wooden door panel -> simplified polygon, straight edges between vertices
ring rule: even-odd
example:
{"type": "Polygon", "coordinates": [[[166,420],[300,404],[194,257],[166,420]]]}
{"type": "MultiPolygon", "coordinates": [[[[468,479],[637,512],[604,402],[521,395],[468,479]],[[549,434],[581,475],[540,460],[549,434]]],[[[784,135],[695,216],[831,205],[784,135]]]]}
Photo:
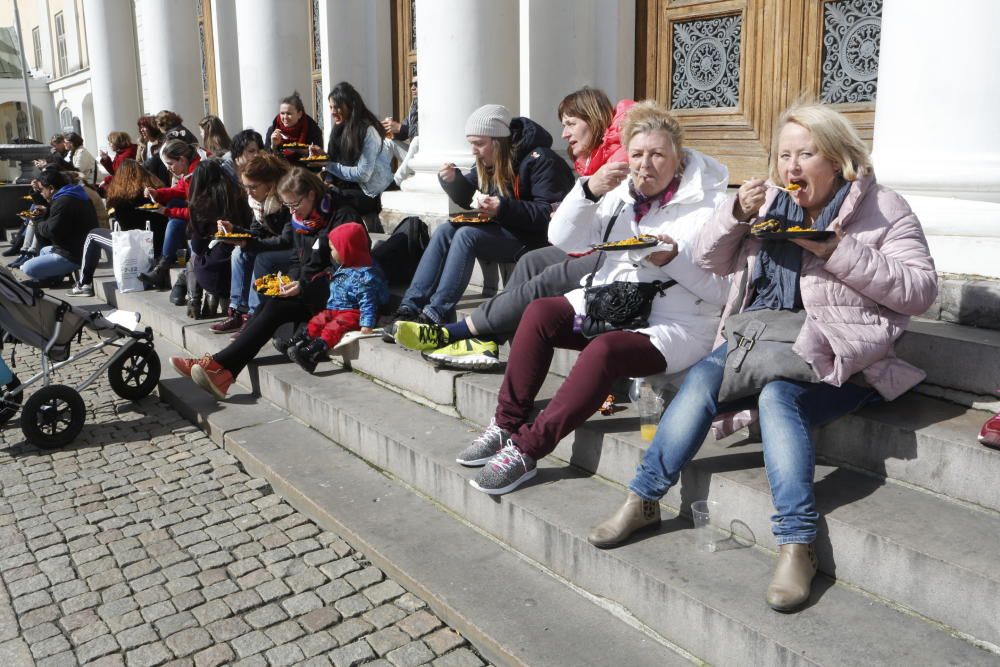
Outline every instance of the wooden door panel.
{"type": "Polygon", "coordinates": [[[655,98],[671,108],[685,129],[686,143],[726,163],[734,185],[753,175],[765,175],[775,121],[780,111],[799,99],[822,99],[825,94],[855,123],[863,137],[870,140],[874,113],[874,82],[870,80],[873,66],[877,68],[877,24],[882,0],[645,0],[637,15],[647,23],[640,40],[645,52],[638,56],[637,96],[655,98]]]}

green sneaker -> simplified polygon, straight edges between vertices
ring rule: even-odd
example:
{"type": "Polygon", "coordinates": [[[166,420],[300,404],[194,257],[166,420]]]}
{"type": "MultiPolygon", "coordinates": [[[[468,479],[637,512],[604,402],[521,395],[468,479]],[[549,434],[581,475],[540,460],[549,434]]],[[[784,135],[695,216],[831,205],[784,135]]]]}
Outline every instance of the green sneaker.
{"type": "Polygon", "coordinates": [[[436,324],[411,321],[400,321],[396,324],[395,337],[396,343],[408,349],[419,351],[435,350],[448,344],[449,336],[446,329],[436,324]]]}
{"type": "Polygon", "coordinates": [[[499,366],[498,346],[495,342],[482,340],[473,338],[461,340],[447,346],[428,352],[421,353],[423,357],[438,366],[463,370],[488,370],[499,366]]]}

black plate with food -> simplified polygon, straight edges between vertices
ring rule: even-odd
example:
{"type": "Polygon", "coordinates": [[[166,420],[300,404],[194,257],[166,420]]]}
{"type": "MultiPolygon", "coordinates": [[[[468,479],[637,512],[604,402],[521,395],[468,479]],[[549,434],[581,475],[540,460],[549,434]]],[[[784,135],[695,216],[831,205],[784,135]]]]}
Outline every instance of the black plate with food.
{"type": "Polygon", "coordinates": [[[820,240],[825,240],[833,236],[835,232],[831,230],[798,230],[794,231],[777,231],[754,233],[753,237],[763,240],[786,240],[797,239],[820,240]]]}
{"type": "Polygon", "coordinates": [[[659,242],[658,238],[648,235],[645,235],[621,240],[591,245],[592,249],[606,251],[623,251],[648,248],[656,246],[659,242]]]}

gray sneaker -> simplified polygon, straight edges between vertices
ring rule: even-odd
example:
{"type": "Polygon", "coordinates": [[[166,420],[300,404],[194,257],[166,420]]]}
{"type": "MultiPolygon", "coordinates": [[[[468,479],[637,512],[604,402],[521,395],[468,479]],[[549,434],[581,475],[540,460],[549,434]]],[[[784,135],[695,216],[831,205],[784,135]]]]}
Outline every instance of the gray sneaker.
{"type": "Polygon", "coordinates": [[[500,451],[490,459],[474,480],[469,480],[472,487],[491,495],[501,495],[514,490],[524,482],[534,477],[537,471],[535,460],[530,456],[521,452],[513,441],[508,438],[500,451]]]}
{"type": "Polygon", "coordinates": [[[69,296],[80,297],[93,297],[95,294],[94,289],[92,284],[81,285],[77,284],[72,287],[67,293],[69,296]]]}
{"type": "Polygon", "coordinates": [[[501,448],[505,440],[509,439],[510,435],[496,424],[495,418],[492,418],[489,427],[456,458],[456,462],[466,466],[473,467],[485,465],[501,448]]]}

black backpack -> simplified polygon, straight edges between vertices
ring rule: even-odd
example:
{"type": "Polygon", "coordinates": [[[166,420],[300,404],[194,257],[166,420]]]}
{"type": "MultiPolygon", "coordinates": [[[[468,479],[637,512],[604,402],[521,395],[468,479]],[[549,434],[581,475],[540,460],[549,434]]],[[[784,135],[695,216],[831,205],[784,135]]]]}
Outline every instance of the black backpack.
{"type": "Polygon", "coordinates": [[[372,249],[372,256],[381,268],[391,283],[407,285],[411,282],[423,253],[429,243],[429,231],[427,226],[419,217],[411,216],[401,221],[388,239],[378,242],[372,249]]]}

